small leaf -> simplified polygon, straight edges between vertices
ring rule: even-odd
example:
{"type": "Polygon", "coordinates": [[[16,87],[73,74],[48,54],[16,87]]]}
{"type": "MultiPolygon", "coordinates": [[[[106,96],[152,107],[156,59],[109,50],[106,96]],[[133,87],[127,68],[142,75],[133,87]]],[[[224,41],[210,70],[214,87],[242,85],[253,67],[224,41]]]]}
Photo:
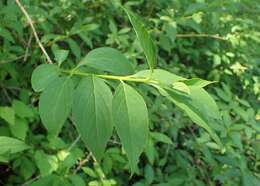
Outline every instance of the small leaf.
{"type": "Polygon", "coordinates": [[[149,66],[152,71],[155,68],[157,59],[156,48],[149,33],[148,33],[143,24],[140,20],[134,13],[129,10],[125,8],[124,9],[127,14],[132,25],[134,29],[138,39],[144,52],[149,66]]]}
{"type": "Polygon", "coordinates": [[[102,157],[105,150],[106,145],[112,133],[113,126],[112,125],[112,92],[102,79],[94,77],[88,77],[81,80],[75,92],[73,105],[72,110],[72,116],[78,131],[86,145],[94,155],[99,162],[102,157]]]}
{"type": "Polygon", "coordinates": [[[0,29],[0,36],[9,41],[13,43],[15,43],[15,41],[10,31],[6,29],[1,26],[0,29]]]}
{"type": "Polygon", "coordinates": [[[156,132],[152,132],[150,133],[151,137],[157,141],[162,142],[168,144],[173,144],[172,140],[167,136],[165,134],[156,132]]]}
{"type": "Polygon", "coordinates": [[[126,84],[122,83],[117,87],[113,100],[113,119],[115,124],[116,130],[120,138],[130,163],[130,167],[132,172],[136,170],[139,157],[143,150],[148,140],[149,123],[148,120],[148,112],[144,101],[141,95],[130,86],[126,84]]]}
{"type": "Polygon", "coordinates": [[[34,115],[33,110],[28,106],[21,101],[17,100],[14,100],[12,103],[12,107],[14,110],[16,115],[22,118],[32,118],[34,115]]]}
{"type": "Polygon", "coordinates": [[[91,51],[87,54],[79,64],[79,66],[86,65],[93,68],[104,71],[110,72],[119,75],[129,75],[134,73],[134,71],[133,67],[129,61],[122,53],[115,49],[107,47],[101,47],[103,48],[98,48],[91,51]]]}
{"type": "Polygon", "coordinates": [[[71,51],[77,59],[81,57],[81,50],[77,42],[76,42],[72,39],[68,38],[70,39],[65,40],[65,42],[67,42],[71,50],[71,51]]]}
{"type": "Polygon", "coordinates": [[[71,109],[73,96],[73,83],[71,79],[66,77],[62,77],[56,79],[48,86],[47,87],[41,95],[40,97],[39,106],[39,113],[43,124],[50,134],[57,135],[61,129],[69,114],[71,109]]]}
{"type": "Polygon", "coordinates": [[[22,140],[24,140],[26,136],[26,134],[28,130],[28,124],[26,120],[21,118],[16,117],[15,122],[15,124],[11,126],[10,127],[11,132],[13,136],[22,140]]]}
{"type": "Polygon", "coordinates": [[[13,109],[14,108],[8,107],[0,107],[0,118],[4,119],[8,124],[13,125],[14,125],[15,121],[15,113],[13,109]]]}
{"type": "Polygon", "coordinates": [[[80,176],[75,174],[74,175],[70,175],[69,178],[69,179],[71,182],[72,183],[71,186],[86,186],[84,179],[80,176]]]}
{"type": "Polygon", "coordinates": [[[37,92],[43,91],[48,85],[50,83],[59,76],[59,70],[57,66],[56,65],[48,64],[43,64],[39,66],[33,71],[31,81],[33,90],[37,92]]]}
{"type": "Polygon", "coordinates": [[[36,163],[36,164],[40,171],[40,175],[44,177],[49,175],[54,171],[58,169],[58,161],[57,157],[53,155],[49,155],[45,153],[42,151],[36,151],[34,156],[36,163]]]}
{"type": "Polygon", "coordinates": [[[191,78],[193,79],[189,79],[182,81],[182,82],[189,86],[197,86],[202,88],[210,84],[215,83],[217,82],[215,81],[209,81],[198,78],[191,78]]]}
{"type": "Polygon", "coordinates": [[[15,153],[23,151],[31,147],[28,146],[28,145],[21,141],[14,138],[7,137],[3,136],[0,136],[0,155],[7,153],[15,153]]]}
{"type": "Polygon", "coordinates": [[[59,66],[67,59],[69,52],[68,50],[58,49],[53,51],[55,52],[54,53],[55,59],[58,63],[58,67],[59,66]]]}

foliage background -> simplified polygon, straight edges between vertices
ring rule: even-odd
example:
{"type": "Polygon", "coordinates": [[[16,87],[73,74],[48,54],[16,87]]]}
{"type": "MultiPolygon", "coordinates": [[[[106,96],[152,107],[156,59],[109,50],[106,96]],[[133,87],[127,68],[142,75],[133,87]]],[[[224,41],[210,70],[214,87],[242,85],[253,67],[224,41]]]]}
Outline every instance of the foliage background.
{"type": "Polygon", "coordinates": [[[92,49],[104,46],[114,47],[122,51],[133,63],[136,70],[145,69],[144,56],[126,15],[120,7],[120,3],[130,8],[142,18],[157,44],[158,50],[158,66],[162,68],[188,78],[197,77],[219,82],[207,88],[214,97],[220,108],[224,122],[214,126],[226,147],[225,153],[217,148],[203,129],[198,128],[178,109],[170,103],[145,86],[139,86],[147,103],[150,117],[150,129],[155,132],[139,163],[139,173],[131,177],[125,155],[118,141],[118,137],[114,135],[109,143],[105,158],[100,166],[93,161],[81,141],[71,147],[78,134],[68,120],[59,138],[52,139],[48,136],[40,121],[37,109],[39,95],[32,91],[30,80],[33,69],[46,61],[33,37],[27,21],[13,0],[0,1],[0,100],[1,108],[8,106],[15,114],[15,124],[11,125],[6,122],[6,113],[0,112],[0,136],[10,136],[23,140],[35,148],[18,154],[0,155],[0,185],[76,185],[133,185],[137,186],[150,185],[164,186],[187,185],[238,185],[249,186],[260,185],[260,98],[259,94],[260,58],[259,52],[260,48],[260,2],[256,0],[148,0],[121,1],[117,0],[59,0],[55,1],[23,0],[22,2],[31,17],[44,45],[52,59],[58,59],[54,52],[58,49],[68,50],[69,54],[63,65],[67,67],[73,66],[92,49]]]}

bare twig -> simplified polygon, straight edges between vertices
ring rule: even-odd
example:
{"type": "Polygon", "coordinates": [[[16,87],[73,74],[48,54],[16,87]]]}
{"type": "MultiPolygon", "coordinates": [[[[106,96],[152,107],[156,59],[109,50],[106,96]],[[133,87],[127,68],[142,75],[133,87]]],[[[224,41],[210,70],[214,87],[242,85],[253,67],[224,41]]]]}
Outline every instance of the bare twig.
{"type": "Polygon", "coordinates": [[[46,58],[48,62],[48,63],[52,64],[53,63],[46,51],[41,42],[39,38],[35,28],[33,24],[33,22],[29,15],[23,6],[20,2],[19,0],[16,0],[16,3],[19,7],[25,16],[31,28],[37,43],[38,43],[38,44],[46,58]]]}
{"type": "Polygon", "coordinates": [[[4,87],[2,87],[3,93],[4,93],[6,98],[7,98],[8,102],[11,103],[12,101],[12,100],[7,91],[4,87]]]}
{"type": "Polygon", "coordinates": [[[83,165],[89,161],[92,155],[91,151],[86,157],[85,159],[81,160],[75,170],[74,169],[74,174],[75,174],[80,170],[83,165]]]}
{"type": "Polygon", "coordinates": [[[221,40],[227,40],[227,39],[218,35],[203,34],[198,34],[193,33],[189,34],[176,34],[177,39],[178,38],[182,38],[197,37],[204,37],[216,39],[221,40]]]}
{"type": "Polygon", "coordinates": [[[25,53],[23,61],[25,62],[27,59],[29,55],[27,54],[29,54],[29,50],[31,45],[31,42],[33,37],[33,33],[31,33],[27,44],[25,53]]]}

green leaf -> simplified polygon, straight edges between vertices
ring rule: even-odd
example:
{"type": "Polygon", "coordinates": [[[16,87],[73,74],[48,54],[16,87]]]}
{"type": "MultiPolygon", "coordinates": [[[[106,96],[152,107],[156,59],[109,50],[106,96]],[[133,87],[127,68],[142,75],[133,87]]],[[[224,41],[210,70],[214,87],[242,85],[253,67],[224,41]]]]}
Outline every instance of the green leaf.
{"type": "Polygon", "coordinates": [[[146,78],[150,77],[151,79],[159,82],[159,84],[166,85],[171,85],[176,82],[184,80],[186,80],[186,79],[182,77],[169,72],[165,70],[159,69],[154,69],[152,75],[149,70],[144,70],[140,71],[134,75],[134,77],[145,78],[146,78]]]}
{"type": "Polygon", "coordinates": [[[198,87],[190,86],[190,95],[185,97],[186,96],[181,95],[176,92],[169,90],[167,91],[169,94],[168,98],[173,102],[179,107],[184,110],[194,123],[195,123],[199,126],[205,129],[217,143],[221,146],[222,146],[222,144],[219,138],[212,128],[216,121],[221,119],[220,115],[219,110],[215,102],[211,96],[202,88],[198,87]]]}
{"type": "Polygon", "coordinates": [[[77,88],[75,92],[72,110],[72,116],[75,123],[77,129],[82,139],[99,162],[102,157],[105,150],[106,145],[109,139],[112,134],[113,125],[112,124],[112,93],[110,89],[103,80],[93,76],[82,79],[77,88]]]}
{"type": "Polygon", "coordinates": [[[84,180],[81,176],[74,174],[76,175],[70,175],[69,178],[70,182],[71,180],[72,185],[70,186],[85,186],[86,185],[84,180]]]}
{"type": "Polygon", "coordinates": [[[26,134],[28,130],[28,124],[26,120],[21,118],[16,117],[15,120],[15,124],[10,126],[10,129],[13,136],[22,140],[24,140],[26,136],[26,134]]]}
{"type": "Polygon", "coordinates": [[[165,96],[179,107],[184,110],[194,123],[195,123],[199,126],[205,129],[210,135],[218,144],[218,145],[222,147],[222,144],[219,138],[212,128],[213,125],[215,125],[215,122],[220,121],[221,119],[218,107],[212,97],[202,88],[194,86],[190,86],[190,95],[184,95],[177,92],[173,89],[165,87],[163,88],[157,85],[152,85],[157,88],[160,93],[164,96],[165,96]]]}
{"type": "Polygon", "coordinates": [[[79,64],[79,66],[86,65],[96,69],[113,73],[119,75],[129,75],[134,73],[134,71],[133,67],[129,61],[122,53],[115,49],[107,47],[101,47],[103,48],[98,48],[91,51],[85,56],[79,64]]]}
{"type": "Polygon", "coordinates": [[[167,136],[165,134],[157,132],[151,132],[150,134],[152,138],[156,140],[157,141],[162,142],[168,144],[173,144],[172,140],[167,136]]]}
{"type": "Polygon", "coordinates": [[[58,63],[58,67],[59,66],[67,59],[69,52],[68,50],[58,49],[53,51],[54,53],[55,59],[58,63]]]}
{"type": "Polygon", "coordinates": [[[13,109],[14,108],[8,107],[0,107],[0,118],[4,119],[8,124],[13,125],[14,125],[15,121],[15,113],[13,109]]]}
{"type": "Polygon", "coordinates": [[[81,51],[80,47],[77,42],[76,42],[72,39],[68,38],[70,39],[65,40],[65,42],[67,42],[72,52],[77,59],[81,57],[81,51]]]}
{"type": "Polygon", "coordinates": [[[155,46],[150,35],[145,28],[143,24],[140,20],[134,13],[129,10],[125,8],[124,9],[127,14],[132,25],[134,29],[138,39],[144,52],[150,69],[152,70],[155,68],[157,61],[156,47],[155,46]]]}
{"type": "Polygon", "coordinates": [[[25,180],[29,179],[36,171],[36,166],[32,159],[29,159],[25,157],[22,157],[21,160],[20,173],[25,180]]]}
{"type": "Polygon", "coordinates": [[[50,134],[57,135],[61,129],[69,114],[72,106],[73,92],[73,83],[71,79],[67,77],[60,77],[62,78],[57,78],[48,86],[47,87],[41,95],[40,97],[39,104],[39,113],[43,124],[50,134]]]}
{"type": "Polygon", "coordinates": [[[17,100],[14,100],[12,103],[12,107],[14,110],[16,115],[22,118],[32,118],[34,115],[32,108],[31,108],[25,104],[21,101],[17,100]]]}
{"type": "Polygon", "coordinates": [[[56,79],[59,75],[59,70],[57,66],[56,65],[48,64],[43,64],[39,66],[33,71],[31,79],[32,87],[35,90],[33,91],[39,92],[44,90],[48,85],[50,83],[56,79]]]}
{"type": "Polygon", "coordinates": [[[209,81],[198,78],[194,78],[190,79],[184,80],[182,82],[189,86],[197,86],[202,88],[210,84],[215,83],[217,82],[215,81],[209,81]]]}
{"type": "Polygon", "coordinates": [[[148,139],[149,125],[148,117],[148,113],[145,102],[140,94],[134,89],[130,86],[122,82],[117,88],[113,100],[113,119],[115,124],[116,130],[120,138],[130,163],[130,167],[132,172],[136,171],[139,156],[143,151],[148,139]]]}
{"type": "Polygon", "coordinates": [[[23,151],[31,147],[28,146],[28,145],[21,141],[14,138],[2,136],[0,136],[0,155],[7,153],[15,153],[23,151]]]}
{"type": "Polygon", "coordinates": [[[15,43],[15,41],[10,31],[6,29],[1,26],[0,29],[0,36],[9,41],[13,43],[15,43]]]}
{"type": "Polygon", "coordinates": [[[181,82],[176,82],[172,84],[172,88],[179,91],[183,92],[187,94],[190,94],[190,89],[189,88],[185,83],[181,82]]]}
{"type": "Polygon", "coordinates": [[[49,175],[54,171],[58,169],[58,161],[57,157],[53,155],[49,155],[45,153],[42,151],[36,151],[34,156],[36,163],[36,164],[40,171],[40,175],[44,177],[49,175]]]}

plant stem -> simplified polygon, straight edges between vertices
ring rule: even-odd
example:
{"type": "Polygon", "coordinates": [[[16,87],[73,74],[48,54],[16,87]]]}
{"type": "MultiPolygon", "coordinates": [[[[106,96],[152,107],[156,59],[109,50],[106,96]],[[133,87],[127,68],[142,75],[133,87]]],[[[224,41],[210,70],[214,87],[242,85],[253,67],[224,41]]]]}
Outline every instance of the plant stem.
{"type": "Polygon", "coordinates": [[[227,39],[216,34],[215,35],[205,34],[198,34],[192,33],[190,34],[176,34],[176,37],[179,38],[183,38],[198,37],[203,37],[216,39],[221,40],[227,40],[227,39]]]}
{"type": "Polygon", "coordinates": [[[100,78],[107,79],[123,81],[141,82],[144,83],[151,83],[151,82],[155,83],[157,82],[153,80],[152,81],[150,77],[146,78],[137,78],[133,76],[117,76],[102,74],[98,74],[88,73],[76,71],[72,69],[73,70],[62,70],[61,72],[67,73],[71,75],[88,76],[93,75],[100,78]]]}

